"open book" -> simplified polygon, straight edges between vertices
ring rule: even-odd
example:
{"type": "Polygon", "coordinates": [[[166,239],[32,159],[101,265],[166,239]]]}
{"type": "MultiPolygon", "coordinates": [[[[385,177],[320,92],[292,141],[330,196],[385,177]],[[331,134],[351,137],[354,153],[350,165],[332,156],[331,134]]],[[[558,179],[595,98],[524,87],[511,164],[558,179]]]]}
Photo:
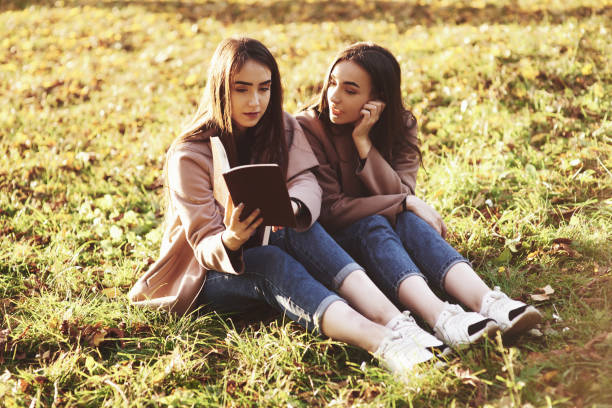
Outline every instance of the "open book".
{"type": "Polygon", "coordinates": [[[269,226],[277,226],[296,227],[296,221],[286,185],[281,169],[277,164],[252,164],[230,168],[226,152],[222,143],[218,137],[210,137],[213,160],[213,193],[215,198],[222,206],[226,205],[228,195],[236,206],[244,202],[243,218],[259,207],[263,221],[262,225],[269,226]]]}

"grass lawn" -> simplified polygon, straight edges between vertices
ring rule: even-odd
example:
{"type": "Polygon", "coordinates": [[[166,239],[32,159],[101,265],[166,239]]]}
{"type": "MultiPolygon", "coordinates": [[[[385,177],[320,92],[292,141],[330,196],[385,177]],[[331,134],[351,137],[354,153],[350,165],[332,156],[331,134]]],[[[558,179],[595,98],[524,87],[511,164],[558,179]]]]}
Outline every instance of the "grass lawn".
{"type": "Polygon", "coordinates": [[[612,0],[340,1],[302,0],[80,1],[0,0],[0,406],[10,407],[123,406],[387,406],[612,407],[612,63],[612,0]],[[390,48],[403,66],[403,97],[419,121],[425,168],[418,174],[417,193],[442,213],[451,232],[449,241],[470,259],[488,284],[501,286],[511,296],[536,304],[546,317],[540,328],[507,348],[493,340],[463,352],[444,369],[431,369],[408,385],[393,379],[367,352],[306,333],[297,325],[276,316],[253,322],[210,315],[180,318],[131,306],[125,296],[134,281],[158,255],[164,206],[161,179],[164,153],[186,119],[195,111],[212,53],[221,38],[244,33],[262,40],[276,56],[283,76],[286,110],[294,112],[319,90],[328,65],[338,50],[355,41],[370,40],[390,48]]]}

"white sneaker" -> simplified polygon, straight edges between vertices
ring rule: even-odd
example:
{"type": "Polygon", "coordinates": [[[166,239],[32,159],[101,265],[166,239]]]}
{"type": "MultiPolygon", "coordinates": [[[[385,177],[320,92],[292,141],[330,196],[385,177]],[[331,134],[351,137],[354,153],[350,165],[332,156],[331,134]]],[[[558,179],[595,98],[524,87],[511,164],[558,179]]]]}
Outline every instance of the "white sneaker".
{"type": "Polygon", "coordinates": [[[486,333],[491,338],[500,329],[493,319],[487,318],[476,312],[465,312],[459,305],[446,303],[445,308],[440,314],[433,329],[436,337],[452,347],[456,348],[475,343],[482,339],[486,333]]]}
{"type": "Polygon", "coordinates": [[[542,316],[536,308],[519,301],[511,299],[496,286],[493,291],[491,291],[483,297],[480,314],[495,320],[505,336],[510,337],[531,329],[541,322],[542,316]]]}
{"type": "Polygon", "coordinates": [[[388,336],[384,338],[378,349],[372,354],[380,360],[382,365],[395,374],[406,374],[411,372],[415,365],[422,363],[434,358],[434,355],[425,348],[418,345],[414,342],[404,337],[398,332],[393,331],[388,336]]]}
{"type": "Polygon", "coordinates": [[[387,323],[386,327],[401,334],[404,337],[411,340],[421,347],[427,349],[435,355],[439,354],[444,355],[451,351],[449,347],[441,341],[420,327],[411,315],[409,311],[405,311],[387,323]]]}

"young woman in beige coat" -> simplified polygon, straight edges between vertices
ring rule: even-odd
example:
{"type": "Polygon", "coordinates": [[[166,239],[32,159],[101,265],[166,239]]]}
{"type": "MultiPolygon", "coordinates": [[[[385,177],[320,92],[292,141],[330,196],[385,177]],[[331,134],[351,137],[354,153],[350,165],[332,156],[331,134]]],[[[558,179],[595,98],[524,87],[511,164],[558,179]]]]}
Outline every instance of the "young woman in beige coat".
{"type": "MultiPolygon", "coordinates": [[[[388,50],[371,43],[358,43],[340,52],[330,68],[317,104],[297,115],[320,165],[314,171],[323,190],[323,199],[320,222],[350,255],[364,267],[370,277],[389,299],[420,316],[432,327],[436,337],[451,346],[459,346],[479,341],[485,333],[491,335],[500,328],[505,335],[511,336],[528,330],[540,321],[541,316],[535,308],[509,298],[497,288],[491,290],[474,271],[469,262],[445,241],[446,228],[441,216],[429,205],[415,196],[416,175],[420,162],[416,118],[403,106],[400,89],[401,73],[398,62],[388,50]],[[440,289],[472,310],[467,312],[458,305],[441,301],[431,289],[430,284],[440,289]]],[[[361,296],[352,305],[367,316],[367,312],[360,303],[361,296]]]]}
{"type": "Polygon", "coordinates": [[[371,352],[393,371],[405,373],[414,365],[433,358],[431,347],[442,346],[440,341],[417,327],[410,338],[402,335],[404,316],[397,309],[383,321],[375,321],[356,311],[348,303],[353,293],[365,293],[360,287],[371,287],[367,308],[373,310],[390,303],[346,252],[315,222],[320,212],[321,190],[311,170],[317,166],[317,161],[297,121],[282,111],[282,88],[277,64],[268,49],[258,41],[247,38],[231,38],[223,41],[215,51],[202,101],[192,122],[172,144],[167,154],[166,183],[168,194],[165,229],[159,258],[131,289],[130,298],[136,304],[159,307],[181,314],[197,309],[231,314],[249,311],[261,305],[272,306],[308,329],[363,348],[371,352]],[[214,171],[210,142],[210,136],[219,136],[227,152],[231,166],[252,163],[277,163],[286,177],[288,190],[299,225],[296,229],[277,229],[270,235],[270,245],[260,246],[261,219],[257,210],[242,220],[243,203],[217,202],[214,197],[214,171]]]}

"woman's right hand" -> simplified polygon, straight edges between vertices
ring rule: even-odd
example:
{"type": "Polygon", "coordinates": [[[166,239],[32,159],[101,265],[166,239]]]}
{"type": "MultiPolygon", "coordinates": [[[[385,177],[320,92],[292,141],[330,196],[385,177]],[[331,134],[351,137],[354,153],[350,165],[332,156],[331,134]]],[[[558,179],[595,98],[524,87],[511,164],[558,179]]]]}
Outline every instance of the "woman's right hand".
{"type": "Polygon", "coordinates": [[[407,210],[411,211],[426,222],[444,238],[447,236],[447,228],[440,215],[434,208],[422,200],[412,195],[408,195],[405,200],[407,210]]]}
{"type": "Polygon", "coordinates": [[[232,251],[238,250],[253,234],[263,221],[263,218],[257,218],[260,213],[259,209],[254,210],[247,218],[241,221],[240,218],[245,205],[241,203],[236,207],[234,206],[231,198],[228,198],[225,208],[224,221],[226,229],[222,234],[221,238],[225,246],[232,251]]]}

